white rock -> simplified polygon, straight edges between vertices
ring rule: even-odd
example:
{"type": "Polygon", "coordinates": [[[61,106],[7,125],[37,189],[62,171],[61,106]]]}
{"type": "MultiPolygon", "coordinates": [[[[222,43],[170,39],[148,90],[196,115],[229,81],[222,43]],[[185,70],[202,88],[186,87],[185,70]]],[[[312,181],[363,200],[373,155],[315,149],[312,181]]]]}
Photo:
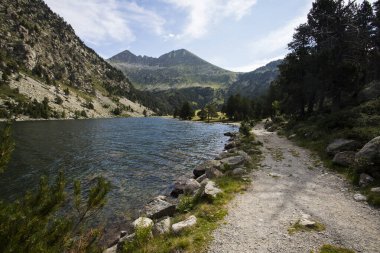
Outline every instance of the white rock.
{"type": "Polygon", "coordinates": [[[171,226],[171,218],[169,217],[158,222],[154,225],[153,232],[156,235],[165,234],[170,232],[171,226]]]}
{"type": "Polygon", "coordinates": [[[300,225],[307,227],[311,227],[315,225],[317,223],[306,218],[302,218],[299,222],[300,225]]]}
{"type": "Polygon", "coordinates": [[[139,227],[145,228],[148,227],[152,227],[154,224],[153,220],[150,219],[145,217],[139,217],[139,218],[135,220],[132,224],[135,229],[139,227]]]}
{"type": "Polygon", "coordinates": [[[185,229],[186,228],[190,227],[195,225],[197,221],[197,218],[193,215],[187,219],[183,221],[176,223],[172,225],[172,230],[174,233],[178,233],[185,229]]]}
{"type": "Polygon", "coordinates": [[[217,194],[221,193],[222,191],[222,190],[215,186],[215,182],[209,180],[209,182],[208,180],[205,186],[205,190],[204,191],[205,195],[213,197],[213,198],[217,196],[217,194]]]}
{"type": "Polygon", "coordinates": [[[355,194],[353,198],[355,199],[353,200],[360,202],[368,200],[367,199],[367,197],[363,195],[358,193],[359,194],[355,194]]]}
{"type": "Polygon", "coordinates": [[[371,192],[380,192],[380,187],[375,187],[377,188],[371,188],[371,192]]]}

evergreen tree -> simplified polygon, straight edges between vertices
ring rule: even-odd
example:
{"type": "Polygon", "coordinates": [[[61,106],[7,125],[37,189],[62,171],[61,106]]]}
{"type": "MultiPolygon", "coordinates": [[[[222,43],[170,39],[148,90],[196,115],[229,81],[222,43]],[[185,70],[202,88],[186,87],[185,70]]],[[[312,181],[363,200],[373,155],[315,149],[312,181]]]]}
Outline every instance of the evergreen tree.
{"type": "Polygon", "coordinates": [[[194,111],[192,107],[189,102],[185,102],[182,106],[180,111],[179,113],[179,117],[184,120],[191,120],[191,119],[194,115],[194,111]]]}

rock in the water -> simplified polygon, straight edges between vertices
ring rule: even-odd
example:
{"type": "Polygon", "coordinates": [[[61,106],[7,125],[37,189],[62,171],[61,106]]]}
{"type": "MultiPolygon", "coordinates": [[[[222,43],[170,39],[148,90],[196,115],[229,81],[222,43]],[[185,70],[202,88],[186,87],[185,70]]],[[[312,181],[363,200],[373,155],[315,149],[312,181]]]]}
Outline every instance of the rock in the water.
{"type": "Polygon", "coordinates": [[[371,190],[369,191],[373,192],[380,193],[380,187],[374,187],[376,188],[371,188],[371,190]]]}
{"type": "Polygon", "coordinates": [[[169,233],[171,228],[171,218],[169,217],[166,218],[158,222],[154,225],[153,230],[154,235],[159,235],[169,233]]]}
{"type": "Polygon", "coordinates": [[[367,199],[367,197],[363,195],[358,193],[359,194],[355,194],[353,198],[355,199],[353,200],[360,202],[368,200],[367,199]]]}
{"type": "Polygon", "coordinates": [[[226,144],[225,146],[225,150],[229,150],[237,147],[237,146],[236,142],[232,141],[232,142],[226,144]]]}
{"type": "Polygon", "coordinates": [[[206,174],[205,174],[207,178],[211,179],[216,178],[223,176],[223,173],[216,168],[212,167],[211,168],[207,168],[206,170],[206,174]]]}
{"type": "Polygon", "coordinates": [[[246,161],[244,157],[244,156],[239,155],[237,156],[232,156],[221,160],[222,165],[226,165],[225,164],[233,168],[237,166],[241,165],[246,161]]]}
{"type": "Polygon", "coordinates": [[[139,218],[135,220],[132,224],[135,229],[137,228],[141,228],[152,227],[154,224],[153,220],[152,220],[149,218],[143,217],[139,217],[139,218]]]}
{"type": "Polygon", "coordinates": [[[374,177],[373,179],[370,175],[363,173],[361,175],[360,173],[359,184],[362,187],[368,186],[367,185],[374,181],[374,177]]]}
{"type": "Polygon", "coordinates": [[[149,218],[154,219],[158,219],[165,216],[172,216],[175,212],[176,208],[175,205],[168,202],[159,197],[157,197],[150,202],[144,207],[143,212],[149,218]]]}
{"type": "Polygon", "coordinates": [[[187,219],[183,221],[176,223],[172,225],[172,231],[175,233],[179,233],[185,229],[195,225],[197,222],[197,218],[193,215],[187,219]]]}
{"type": "Polygon", "coordinates": [[[233,170],[231,174],[234,176],[241,176],[245,174],[246,174],[246,170],[243,168],[237,168],[233,170]]]}
{"type": "Polygon", "coordinates": [[[378,136],[366,144],[365,145],[357,154],[356,152],[355,161],[356,163],[358,168],[367,173],[368,173],[377,178],[380,178],[380,136],[378,136]]]}
{"type": "Polygon", "coordinates": [[[330,155],[334,155],[338,153],[338,152],[347,151],[354,151],[358,149],[360,147],[358,142],[354,140],[341,139],[337,139],[330,143],[326,149],[326,152],[330,155]]]}
{"type": "Polygon", "coordinates": [[[218,194],[222,192],[222,190],[217,187],[216,188],[215,182],[209,180],[206,184],[204,189],[204,193],[205,195],[210,197],[215,198],[217,195],[218,194]]]}
{"type": "Polygon", "coordinates": [[[336,154],[335,155],[332,161],[333,163],[341,166],[348,167],[354,163],[355,159],[355,152],[353,151],[342,151],[344,152],[339,152],[336,154]]]}
{"type": "Polygon", "coordinates": [[[219,168],[219,167],[221,164],[221,162],[217,160],[210,160],[208,161],[207,161],[198,166],[197,168],[193,170],[193,175],[194,173],[195,178],[197,178],[202,175],[205,174],[207,168],[216,167],[214,168],[219,168]]]}
{"type": "Polygon", "coordinates": [[[238,133],[236,132],[227,132],[223,134],[225,135],[224,136],[232,137],[236,137],[238,133]]]}
{"type": "Polygon", "coordinates": [[[198,182],[194,179],[189,179],[186,183],[186,184],[184,188],[184,193],[187,194],[191,195],[192,194],[196,192],[201,186],[199,182],[198,182]]]}

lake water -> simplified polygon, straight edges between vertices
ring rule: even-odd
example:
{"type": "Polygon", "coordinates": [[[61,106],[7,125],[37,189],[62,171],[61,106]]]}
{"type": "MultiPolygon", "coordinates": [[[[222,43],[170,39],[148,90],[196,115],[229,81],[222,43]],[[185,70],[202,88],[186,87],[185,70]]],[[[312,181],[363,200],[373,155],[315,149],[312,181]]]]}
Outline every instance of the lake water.
{"type": "Polygon", "coordinates": [[[107,204],[100,215],[101,219],[106,222],[108,227],[118,230],[145,204],[155,196],[167,193],[174,179],[182,175],[191,175],[194,167],[205,160],[212,159],[223,150],[224,144],[228,138],[223,136],[224,132],[236,130],[234,126],[222,124],[210,124],[189,122],[159,118],[119,118],[109,119],[66,121],[17,122],[13,126],[13,135],[16,142],[16,148],[11,161],[6,172],[0,176],[0,198],[4,200],[11,200],[20,196],[38,184],[39,179],[42,175],[46,175],[53,179],[59,170],[63,170],[69,182],[73,179],[80,179],[85,189],[93,179],[101,175],[111,182],[112,188],[108,196],[107,204]]]}

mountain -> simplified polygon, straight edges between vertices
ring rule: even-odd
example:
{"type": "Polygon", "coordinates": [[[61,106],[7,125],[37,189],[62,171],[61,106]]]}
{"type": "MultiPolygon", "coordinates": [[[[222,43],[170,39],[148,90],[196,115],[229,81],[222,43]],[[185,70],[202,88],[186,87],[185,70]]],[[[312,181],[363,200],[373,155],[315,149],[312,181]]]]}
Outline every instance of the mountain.
{"type": "Polygon", "coordinates": [[[282,60],[278,60],[269,63],[266,65],[255,70],[251,72],[245,73],[240,74],[235,82],[230,85],[227,92],[227,96],[233,95],[240,94],[253,99],[257,98],[266,93],[269,88],[271,82],[275,80],[279,74],[278,66],[284,61],[282,60]]]}
{"type": "Polygon", "coordinates": [[[85,45],[75,33],[72,27],[56,14],[41,0],[26,1],[22,0],[2,0],[0,6],[0,117],[11,116],[8,114],[22,114],[34,117],[40,115],[30,112],[39,109],[44,100],[45,108],[50,108],[47,116],[58,115],[69,117],[78,116],[78,111],[84,111],[88,116],[101,117],[112,115],[111,111],[117,108],[129,114],[142,114],[142,110],[149,110],[130,100],[139,100],[141,94],[135,90],[130,81],[119,71],[85,45]],[[15,107],[20,107],[16,111],[15,107]]]}
{"type": "Polygon", "coordinates": [[[228,86],[236,80],[238,74],[218,67],[204,60],[192,53],[184,49],[180,49],[165,54],[157,58],[145,56],[137,56],[127,50],[120,53],[112,57],[108,60],[113,66],[119,69],[130,78],[131,81],[138,87],[142,89],[153,90],[165,90],[173,88],[177,89],[181,88],[198,87],[224,88],[228,86]]]}

